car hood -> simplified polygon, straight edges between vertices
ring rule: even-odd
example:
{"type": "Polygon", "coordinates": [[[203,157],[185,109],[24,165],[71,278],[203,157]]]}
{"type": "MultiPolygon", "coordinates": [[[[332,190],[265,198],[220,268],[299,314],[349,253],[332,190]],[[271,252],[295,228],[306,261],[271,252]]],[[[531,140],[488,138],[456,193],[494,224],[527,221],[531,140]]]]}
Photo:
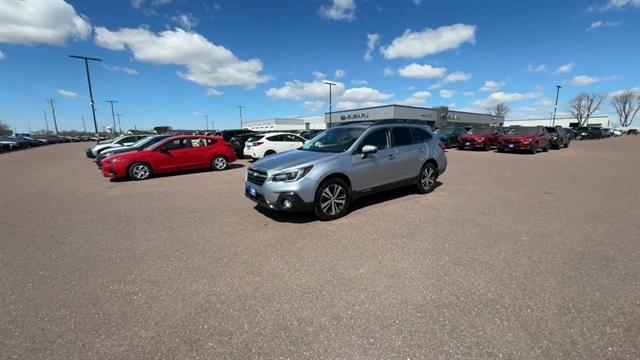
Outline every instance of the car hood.
{"type": "Polygon", "coordinates": [[[472,139],[485,138],[491,135],[473,134],[463,134],[459,136],[461,137],[459,138],[466,139],[472,139]]]}
{"type": "Polygon", "coordinates": [[[98,150],[113,147],[119,147],[122,145],[118,144],[111,143],[107,143],[105,144],[100,144],[93,146],[94,151],[95,150],[98,150]]]}
{"type": "Polygon", "coordinates": [[[128,146],[124,146],[122,147],[117,147],[103,151],[101,154],[102,155],[109,155],[122,153],[131,151],[135,151],[139,148],[128,146]]]}
{"type": "Polygon", "coordinates": [[[531,135],[505,135],[501,136],[502,141],[503,140],[516,140],[531,139],[535,136],[531,135]]]}
{"type": "Polygon", "coordinates": [[[315,163],[322,162],[333,159],[339,155],[338,153],[333,153],[297,150],[293,150],[277,154],[275,154],[256,161],[252,166],[253,167],[264,170],[274,170],[278,171],[315,163]]]}

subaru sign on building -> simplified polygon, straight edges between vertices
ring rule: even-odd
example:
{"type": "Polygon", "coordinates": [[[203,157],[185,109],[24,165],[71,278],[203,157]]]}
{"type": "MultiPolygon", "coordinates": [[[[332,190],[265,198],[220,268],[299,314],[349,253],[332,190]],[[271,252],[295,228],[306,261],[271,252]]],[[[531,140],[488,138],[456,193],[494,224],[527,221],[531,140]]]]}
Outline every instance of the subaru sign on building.
{"type": "Polygon", "coordinates": [[[333,113],[325,113],[325,122],[328,127],[347,122],[375,121],[396,119],[405,120],[416,120],[423,121],[427,124],[433,127],[439,127],[456,124],[463,126],[486,125],[502,125],[505,118],[486,114],[454,111],[450,110],[446,107],[428,108],[400,105],[387,105],[382,106],[332,112],[333,113]]]}

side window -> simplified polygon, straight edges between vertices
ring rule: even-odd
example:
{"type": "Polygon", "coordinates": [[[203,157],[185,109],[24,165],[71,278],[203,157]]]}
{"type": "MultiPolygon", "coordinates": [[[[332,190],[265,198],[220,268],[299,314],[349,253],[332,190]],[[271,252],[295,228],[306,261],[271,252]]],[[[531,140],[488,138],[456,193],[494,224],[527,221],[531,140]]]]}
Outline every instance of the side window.
{"type": "Polygon", "coordinates": [[[207,145],[207,143],[205,139],[201,138],[193,138],[187,140],[191,142],[191,147],[203,147],[207,145]]]}
{"type": "Polygon", "coordinates": [[[162,147],[166,150],[170,150],[182,148],[184,147],[184,139],[177,139],[163,145],[162,147]]]}
{"type": "Polygon", "coordinates": [[[301,140],[297,136],[288,134],[284,136],[287,142],[300,142],[301,140]]]}
{"type": "Polygon", "coordinates": [[[418,128],[411,128],[411,131],[413,135],[414,141],[416,143],[425,143],[431,140],[432,138],[431,134],[429,134],[426,130],[418,128]]]}
{"type": "Polygon", "coordinates": [[[285,135],[277,135],[275,136],[267,137],[266,139],[270,141],[276,142],[280,142],[285,141],[284,136],[285,135]]]}
{"type": "Polygon", "coordinates": [[[410,145],[414,143],[414,140],[410,128],[404,127],[395,128],[391,131],[393,132],[394,144],[396,147],[410,145]]]}
{"type": "Polygon", "coordinates": [[[366,137],[363,141],[359,148],[359,152],[363,146],[367,145],[371,145],[376,146],[378,150],[382,150],[390,148],[389,140],[388,135],[388,129],[383,129],[374,132],[366,137]]]}

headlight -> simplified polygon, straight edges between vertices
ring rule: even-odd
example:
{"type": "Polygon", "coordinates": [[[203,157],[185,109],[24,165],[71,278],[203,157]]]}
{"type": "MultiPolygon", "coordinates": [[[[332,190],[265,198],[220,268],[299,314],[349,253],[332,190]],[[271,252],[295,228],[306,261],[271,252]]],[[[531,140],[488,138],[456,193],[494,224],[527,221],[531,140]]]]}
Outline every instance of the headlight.
{"type": "Polygon", "coordinates": [[[111,164],[115,164],[119,162],[121,160],[118,158],[116,158],[110,161],[111,164]]]}
{"type": "Polygon", "coordinates": [[[311,165],[306,167],[290,171],[283,172],[277,173],[272,176],[270,180],[273,182],[293,182],[298,180],[305,176],[311,170],[313,166],[311,165]]]}

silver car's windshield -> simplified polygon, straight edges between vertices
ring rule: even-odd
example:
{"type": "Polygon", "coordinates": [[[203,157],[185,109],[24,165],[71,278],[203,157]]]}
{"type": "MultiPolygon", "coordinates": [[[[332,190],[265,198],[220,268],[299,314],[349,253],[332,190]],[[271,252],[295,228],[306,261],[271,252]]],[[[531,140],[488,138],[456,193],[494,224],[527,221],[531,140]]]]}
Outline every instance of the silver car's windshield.
{"type": "Polygon", "coordinates": [[[340,153],[345,151],[351,147],[351,146],[365,130],[364,128],[354,127],[337,127],[325,131],[305,143],[300,149],[305,151],[328,152],[340,153]]]}

